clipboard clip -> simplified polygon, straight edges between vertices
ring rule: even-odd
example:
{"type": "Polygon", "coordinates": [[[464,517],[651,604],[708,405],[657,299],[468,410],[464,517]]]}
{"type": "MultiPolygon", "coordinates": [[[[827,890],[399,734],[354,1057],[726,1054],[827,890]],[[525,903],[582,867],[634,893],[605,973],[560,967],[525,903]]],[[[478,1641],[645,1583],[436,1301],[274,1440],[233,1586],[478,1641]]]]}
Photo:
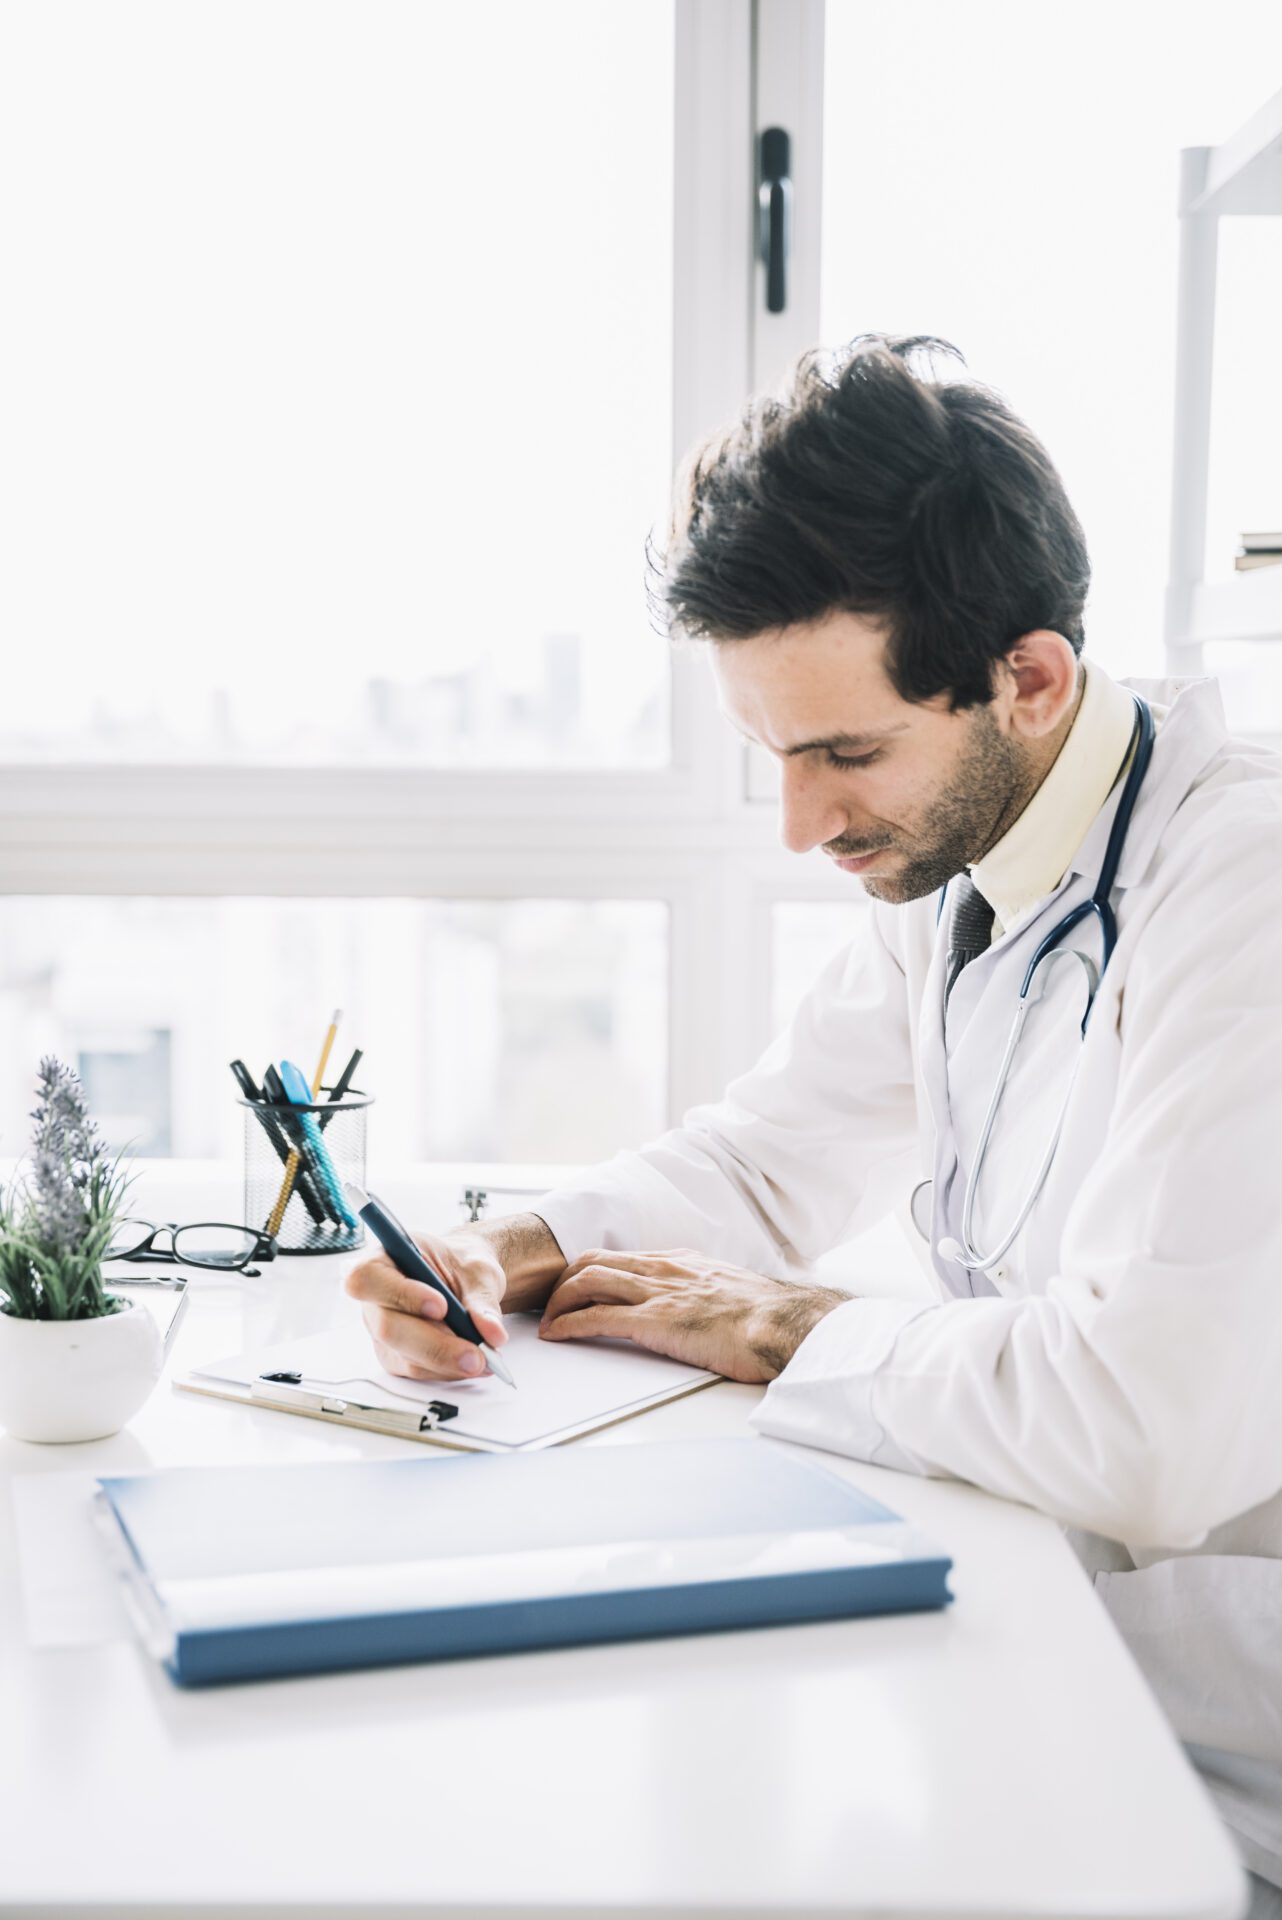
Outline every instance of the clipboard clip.
{"type": "Polygon", "coordinates": [[[369,1426],[381,1431],[417,1434],[434,1430],[458,1414],[459,1408],[451,1403],[435,1400],[412,1411],[359,1402],[348,1397],[321,1390],[321,1382],[304,1385],[304,1376],[295,1370],[260,1374],[251,1389],[256,1403],[291,1411],[307,1411],[349,1420],[355,1425],[369,1426]]]}

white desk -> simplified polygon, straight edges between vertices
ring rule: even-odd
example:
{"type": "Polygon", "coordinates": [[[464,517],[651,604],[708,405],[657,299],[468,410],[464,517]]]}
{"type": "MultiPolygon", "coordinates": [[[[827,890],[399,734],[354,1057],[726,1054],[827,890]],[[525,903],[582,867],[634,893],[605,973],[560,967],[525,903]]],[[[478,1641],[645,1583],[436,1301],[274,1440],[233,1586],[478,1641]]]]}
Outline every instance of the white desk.
{"type": "MultiPolygon", "coordinates": [[[[497,1920],[511,1916],[870,1916],[1226,1920],[1242,1911],[1242,1882],[1224,1832],[1056,1527],[1033,1513],[955,1486],[823,1459],[924,1526],[955,1556],[955,1604],[945,1613],[521,1655],[182,1693],[131,1643],[32,1652],[24,1641],[9,1498],[0,1490],[0,1914],[11,1916],[236,1915],[497,1920]]],[[[405,1454],[413,1444],[174,1392],[164,1382],[125,1434],[90,1446],[45,1449],[0,1437],[0,1475],[235,1461],[298,1461],[405,1454]]],[[[343,1262],[296,1260],[238,1285],[199,1277],[175,1348],[178,1365],[323,1325],[350,1308],[337,1287],[343,1262]]],[[[599,1435],[589,1445],[741,1432],[758,1390],[724,1383],[599,1435]]],[[[177,1185],[140,1189],[138,1210],[181,1219],[177,1185]]],[[[429,1217],[406,1189],[385,1183],[391,1202],[421,1221],[429,1217]]],[[[220,1196],[236,1218],[230,1174],[220,1196]]]]}

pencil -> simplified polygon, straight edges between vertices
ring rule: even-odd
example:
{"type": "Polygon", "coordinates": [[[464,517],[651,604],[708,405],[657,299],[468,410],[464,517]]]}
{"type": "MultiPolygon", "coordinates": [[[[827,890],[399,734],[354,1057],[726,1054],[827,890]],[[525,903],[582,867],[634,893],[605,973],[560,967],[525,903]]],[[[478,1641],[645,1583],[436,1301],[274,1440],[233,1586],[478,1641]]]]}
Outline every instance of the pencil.
{"type": "MultiPolygon", "coordinates": [[[[278,1232],[291,1195],[301,1160],[300,1152],[296,1149],[291,1152],[278,1196],[267,1223],[266,1231],[274,1237],[278,1232]]],[[[318,1099],[342,1014],[341,1009],[335,1009],[324,1040],[312,1083],[312,1100],[318,1099]]]]}
{"type": "Polygon", "coordinates": [[[336,1009],[332,1016],[323,1044],[320,1056],[312,1082],[312,1097],[314,1101],[318,1100],[339,1024],[342,1017],[342,1009],[336,1009]]]}

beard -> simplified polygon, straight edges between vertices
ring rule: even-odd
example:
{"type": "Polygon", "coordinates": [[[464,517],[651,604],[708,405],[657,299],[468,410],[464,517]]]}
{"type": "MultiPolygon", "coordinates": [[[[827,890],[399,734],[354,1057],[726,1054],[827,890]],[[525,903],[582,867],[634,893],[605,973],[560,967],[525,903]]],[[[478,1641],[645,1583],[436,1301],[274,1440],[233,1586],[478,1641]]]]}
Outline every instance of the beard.
{"type": "MultiPolygon", "coordinates": [[[[956,875],[980,861],[1026,807],[1041,779],[1020,743],[1000,730],[988,707],[975,709],[967,742],[946,787],[934,797],[918,820],[897,830],[890,847],[905,858],[894,873],[861,875],[861,884],[873,899],[899,905],[938,891],[956,875]]],[[[846,847],[838,840],[824,849],[835,857],[857,857],[868,848],[846,847]]]]}

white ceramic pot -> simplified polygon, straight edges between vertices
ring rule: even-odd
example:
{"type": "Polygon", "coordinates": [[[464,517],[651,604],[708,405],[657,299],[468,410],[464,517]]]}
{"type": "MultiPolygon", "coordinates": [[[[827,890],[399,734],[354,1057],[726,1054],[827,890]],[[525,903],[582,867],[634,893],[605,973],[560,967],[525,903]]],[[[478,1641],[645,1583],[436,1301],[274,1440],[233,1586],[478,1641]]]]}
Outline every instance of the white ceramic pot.
{"type": "Polygon", "coordinates": [[[145,1402],[163,1369],[163,1344],[156,1320],[145,1308],[132,1301],[112,1315],[71,1321],[18,1319],[0,1311],[0,1425],[16,1438],[41,1442],[80,1442],[116,1433],[145,1402]]]}

